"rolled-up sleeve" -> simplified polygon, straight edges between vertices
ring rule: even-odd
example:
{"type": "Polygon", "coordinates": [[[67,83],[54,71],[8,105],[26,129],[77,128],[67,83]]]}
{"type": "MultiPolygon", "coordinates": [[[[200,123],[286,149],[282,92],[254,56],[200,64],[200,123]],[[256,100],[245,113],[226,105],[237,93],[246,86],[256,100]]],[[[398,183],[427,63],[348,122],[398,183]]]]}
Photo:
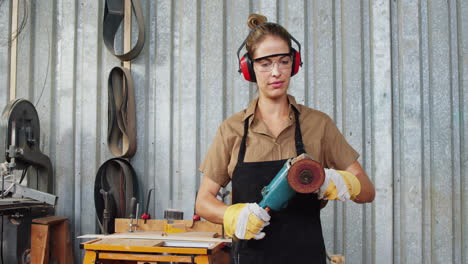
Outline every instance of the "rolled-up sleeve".
{"type": "Polygon", "coordinates": [[[343,170],[356,161],[359,157],[359,155],[348,142],[330,118],[326,124],[325,131],[325,146],[324,150],[325,158],[325,162],[328,167],[343,170]]]}
{"type": "Polygon", "coordinates": [[[199,169],[203,174],[212,180],[224,187],[230,182],[230,178],[228,172],[228,165],[230,161],[231,155],[231,149],[227,145],[227,141],[224,136],[223,129],[223,124],[218,129],[215,138],[212,143],[199,169]]]}

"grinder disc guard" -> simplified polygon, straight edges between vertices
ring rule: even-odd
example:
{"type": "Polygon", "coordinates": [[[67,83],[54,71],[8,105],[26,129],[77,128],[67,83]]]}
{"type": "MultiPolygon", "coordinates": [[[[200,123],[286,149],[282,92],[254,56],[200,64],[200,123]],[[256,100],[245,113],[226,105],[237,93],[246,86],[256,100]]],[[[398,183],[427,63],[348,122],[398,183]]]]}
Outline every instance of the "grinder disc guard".
{"type": "Polygon", "coordinates": [[[289,169],[287,179],[289,184],[292,189],[299,193],[311,193],[317,190],[323,184],[325,177],[325,173],[323,168],[320,163],[311,159],[303,159],[294,163],[289,169]]]}

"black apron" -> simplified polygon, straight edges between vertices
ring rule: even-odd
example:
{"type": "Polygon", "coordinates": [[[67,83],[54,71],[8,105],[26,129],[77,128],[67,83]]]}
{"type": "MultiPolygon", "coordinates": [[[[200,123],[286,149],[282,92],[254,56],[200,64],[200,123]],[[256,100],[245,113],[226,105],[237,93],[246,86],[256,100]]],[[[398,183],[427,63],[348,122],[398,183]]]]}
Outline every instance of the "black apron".
{"type": "MultiPolygon", "coordinates": [[[[263,229],[267,236],[260,240],[242,240],[234,241],[231,253],[231,263],[236,264],[287,263],[291,264],[300,263],[311,263],[326,264],[326,256],[320,218],[320,202],[315,194],[296,194],[289,202],[287,207],[279,211],[270,211],[271,218],[270,225],[263,229]]],[[[249,118],[246,118],[244,126],[244,133],[241,144],[237,164],[234,170],[232,180],[232,203],[259,203],[262,199],[261,191],[263,187],[269,184],[283,166],[287,159],[283,160],[260,162],[244,162],[248,130],[249,118]]],[[[298,113],[293,107],[296,119],[295,138],[297,156],[305,152],[301,134],[298,113]]]]}

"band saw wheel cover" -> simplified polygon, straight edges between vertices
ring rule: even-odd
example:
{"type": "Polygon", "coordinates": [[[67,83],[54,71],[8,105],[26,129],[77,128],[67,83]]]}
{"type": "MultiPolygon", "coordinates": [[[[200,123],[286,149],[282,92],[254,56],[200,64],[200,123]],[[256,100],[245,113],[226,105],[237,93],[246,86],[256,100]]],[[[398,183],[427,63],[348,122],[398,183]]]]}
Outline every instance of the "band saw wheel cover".
{"type": "Polygon", "coordinates": [[[9,102],[7,106],[4,109],[2,115],[2,122],[1,127],[7,127],[6,144],[7,149],[11,145],[19,146],[23,148],[27,148],[31,151],[40,151],[39,147],[40,145],[40,126],[38,114],[36,109],[30,101],[23,99],[17,99],[9,102]],[[27,138],[18,136],[21,130],[27,131],[30,138],[27,138]],[[15,136],[16,142],[11,142],[13,130],[16,132],[15,136]]]}
{"type": "Polygon", "coordinates": [[[292,189],[299,193],[311,193],[317,190],[323,184],[325,177],[325,173],[323,168],[319,162],[309,159],[303,159],[293,164],[289,169],[287,179],[289,184],[292,189]],[[308,182],[304,182],[301,178],[304,174],[312,178],[308,178],[308,182]]]}

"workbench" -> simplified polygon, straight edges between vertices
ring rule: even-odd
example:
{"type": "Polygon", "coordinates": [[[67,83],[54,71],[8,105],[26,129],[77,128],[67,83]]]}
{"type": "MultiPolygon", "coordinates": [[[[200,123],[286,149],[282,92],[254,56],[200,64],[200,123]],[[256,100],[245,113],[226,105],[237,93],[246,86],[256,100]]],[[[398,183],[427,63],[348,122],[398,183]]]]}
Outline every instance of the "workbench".
{"type": "MultiPolygon", "coordinates": [[[[81,243],[80,247],[85,250],[85,254],[83,264],[93,264],[100,263],[105,264],[124,263],[135,264],[175,263],[219,264],[229,263],[229,245],[230,239],[223,238],[216,236],[217,232],[206,232],[207,223],[200,222],[195,226],[189,227],[188,232],[168,234],[160,230],[153,231],[155,226],[158,226],[165,221],[155,220],[148,220],[148,224],[143,224],[143,220],[139,220],[138,224],[142,230],[134,232],[119,232],[109,235],[96,235],[97,239],[81,243]],[[152,230],[147,230],[150,226],[152,230]]],[[[127,226],[128,219],[116,219],[116,230],[124,231],[128,230],[121,230],[127,226]]],[[[83,236],[80,238],[86,238],[92,236],[83,236]]]]}
{"type": "Polygon", "coordinates": [[[120,263],[147,263],[166,262],[189,263],[205,264],[214,263],[228,263],[229,259],[228,253],[223,250],[225,243],[221,242],[205,242],[199,241],[195,242],[137,239],[106,238],[104,239],[98,239],[86,242],[81,244],[85,252],[83,264],[108,263],[113,263],[118,260],[125,261],[120,263]]]}

